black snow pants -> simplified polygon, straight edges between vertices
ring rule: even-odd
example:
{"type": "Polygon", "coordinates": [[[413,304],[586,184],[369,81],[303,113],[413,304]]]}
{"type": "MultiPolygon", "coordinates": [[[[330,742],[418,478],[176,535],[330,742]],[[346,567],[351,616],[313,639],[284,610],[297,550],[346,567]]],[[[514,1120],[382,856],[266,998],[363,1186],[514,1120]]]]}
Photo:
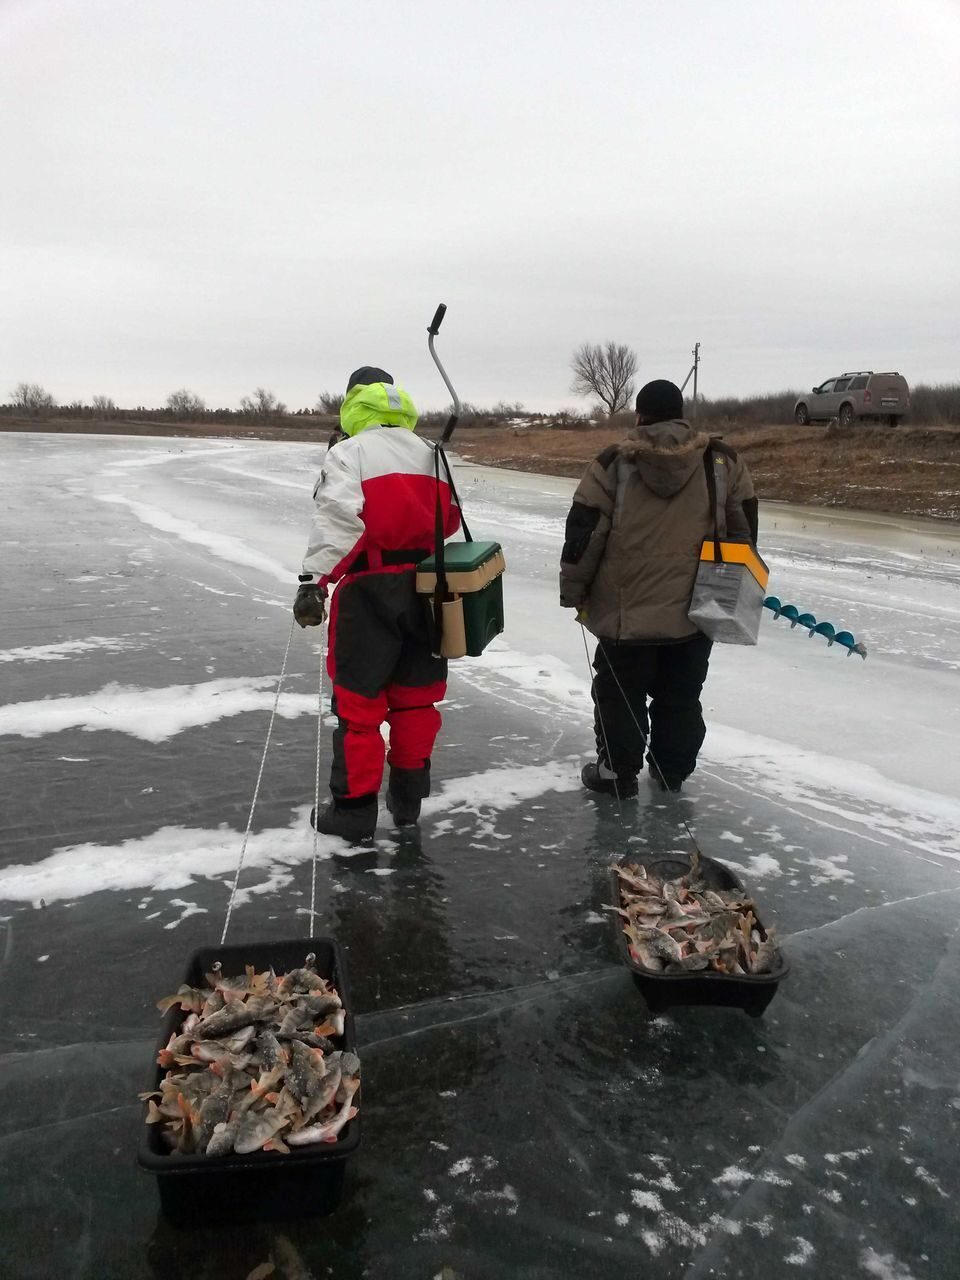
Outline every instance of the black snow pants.
{"type": "Polygon", "coordinates": [[[595,729],[598,757],[621,776],[636,776],[643,768],[645,743],[649,734],[648,762],[656,765],[668,786],[678,785],[693,772],[706,733],[699,696],[707,673],[712,642],[701,633],[685,641],[657,644],[618,643],[602,639],[598,644],[593,664],[596,674],[593,687],[595,729]]]}

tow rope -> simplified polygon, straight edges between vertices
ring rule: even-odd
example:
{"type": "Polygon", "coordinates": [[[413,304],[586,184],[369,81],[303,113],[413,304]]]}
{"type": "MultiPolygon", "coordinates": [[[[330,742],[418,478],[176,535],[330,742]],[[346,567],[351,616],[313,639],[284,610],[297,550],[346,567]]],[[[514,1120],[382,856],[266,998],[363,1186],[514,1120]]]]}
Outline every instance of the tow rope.
{"type": "MultiPolygon", "coordinates": [[[[274,700],[245,831],[230,895],[220,942],[221,947],[225,944],[230,925],[243,864],[263,776],[265,763],[272,736],[296,621],[292,620],[288,635],[274,700]]],[[[320,633],[320,671],[318,697],[315,782],[315,813],[319,810],[321,732],[323,719],[324,634],[320,633]]],[[[309,915],[309,937],[314,937],[314,928],[318,851],[318,832],[314,826],[309,915]]]]}

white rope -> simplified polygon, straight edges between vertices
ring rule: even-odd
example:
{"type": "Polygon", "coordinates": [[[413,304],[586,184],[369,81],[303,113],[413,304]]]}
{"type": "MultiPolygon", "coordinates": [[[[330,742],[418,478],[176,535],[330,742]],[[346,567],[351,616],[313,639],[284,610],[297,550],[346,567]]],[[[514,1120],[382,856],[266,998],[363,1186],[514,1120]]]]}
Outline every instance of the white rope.
{"type": "MultiPolygon", "coordinates": [[[[602,734],[607,761],[612,769],[612,757],[610,751],[605,727],[600,709],[599,700],[595,698],[594,703],[602,734]]],[[[586,630],[582,622],[580,623],[587,664],[591,675],[591,691],[595,685],[595,679],[589,653],[589,648],[586,637],[586,630]]],[[[613,784],[620,822],[624,823],[623,811],[617,776],[614,770],[613,784]]]]}
{"type": "MultiPolygon", "coordinates": [[[[325,660],[324,655],[324,639],[321,631],[320,646],[320,674],[319,678],[316,747],[316,754],[314,806],[315,823],[319,817],[320,775],[321,738],[323,723],[323,687],[325,660]]],[[[309,922],[309,937],[314,937],[314,927],[319,833],[314,825],[313,834],[313,846],[309,922]]]]}
{"type": "Polygon", "coordinates": [[[294,629],[296,622],[292,620],[288,636],[274,701],[248,819],[231,892],[220,942],[221,947],[225,942],[230,923],[240,876],[263,775],[266,757],[270,743],[278,706],[294,629]]]}

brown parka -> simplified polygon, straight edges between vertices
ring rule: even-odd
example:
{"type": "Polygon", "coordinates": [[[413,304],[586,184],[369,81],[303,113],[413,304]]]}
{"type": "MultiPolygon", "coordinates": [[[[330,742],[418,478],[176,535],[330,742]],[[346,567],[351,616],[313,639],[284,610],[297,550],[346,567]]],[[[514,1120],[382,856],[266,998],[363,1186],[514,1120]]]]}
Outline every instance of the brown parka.
{"type": "Polygon", "coordinates": [[[589,631],[601,638],[621,642],[662,643],[687,639],[699,633],[687,615],[703,539],[714,533],[704,455],[709,445],[718,494],[718,522],[720,535],[757,541],[757,505],[749,471],[733,449],[679,419],[639,426],[630,431],[624,441],[605,450],[587,468],[576,491],[567,520],[560,575],[561,605],[577,609],[589,631]]]}

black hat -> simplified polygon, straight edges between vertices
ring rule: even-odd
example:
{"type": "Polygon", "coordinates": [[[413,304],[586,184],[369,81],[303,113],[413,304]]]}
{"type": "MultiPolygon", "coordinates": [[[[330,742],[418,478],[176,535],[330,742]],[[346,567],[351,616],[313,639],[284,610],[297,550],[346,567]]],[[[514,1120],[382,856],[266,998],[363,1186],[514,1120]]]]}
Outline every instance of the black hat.
{"type": "Polygon", "coordinates": [[[679,388],[669,380],[658,379],[645,384],[638,393],[636,399],[636,409],[637,413],[654,421],[665,421],[683,417],[683,397],[679,388]]]}
{"type": "Polygon", "coordinates": [[[372,366],[364,366],[354,371],[350,376],[347,386],[347,392],[357,385],[369,385],[380,382],[392,385],[394,381],[391,375],[382,369],[372,366]]]}

